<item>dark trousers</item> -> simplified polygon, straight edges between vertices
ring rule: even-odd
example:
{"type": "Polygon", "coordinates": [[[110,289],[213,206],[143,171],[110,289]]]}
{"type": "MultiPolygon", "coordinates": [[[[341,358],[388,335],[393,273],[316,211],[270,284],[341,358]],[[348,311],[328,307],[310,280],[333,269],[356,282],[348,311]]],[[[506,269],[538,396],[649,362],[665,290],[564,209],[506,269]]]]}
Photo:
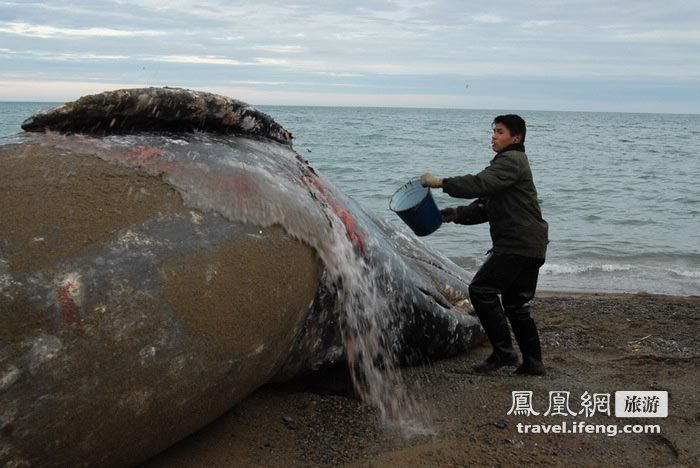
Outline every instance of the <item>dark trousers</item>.
{"type": "Polygon", "coordinates": [[[538,332],[531,314],[530,301],[534,298],[540,267],[544,264],[544,259],[510,254],[491,253],[473,278],[469,288],[471,302],[493,347],[495,356],[504,362],[511,362],[516,356],[512,346],[506,316],[510,322],[522,353],[524,362],[531,361],[532,364],[541,363],[541,353],[538,332]]]}

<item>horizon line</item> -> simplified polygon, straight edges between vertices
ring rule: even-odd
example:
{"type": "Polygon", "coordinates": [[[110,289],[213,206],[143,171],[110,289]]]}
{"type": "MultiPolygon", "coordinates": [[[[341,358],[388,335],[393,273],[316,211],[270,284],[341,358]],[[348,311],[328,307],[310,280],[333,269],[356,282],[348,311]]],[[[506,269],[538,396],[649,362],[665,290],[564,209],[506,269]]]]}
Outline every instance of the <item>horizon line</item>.
{"type": "MultiPolygon", "coordinates": [[[[660,115],[681,115],[699,116],[700,112],[695,113],[689,112],[655,111],[656,112],[636,111],[606,110],[572,110],[550,109],[515,109],[493,108],[446,107],[395,106],[381,105],[376,106],[358,105],[329,105],[307,104],[255,104],[244,101],[245,103],[254,107],[297,107],[320,108],[373,109],[394,109],[417,110],[456,110],[479,111],[510,113],[547,112],[570,113],[590,113],[623,114],[660,115]]],[[[49,104],[60,105],[76,101],[30,100],[0,100],[0,104],[49,104]]]]}

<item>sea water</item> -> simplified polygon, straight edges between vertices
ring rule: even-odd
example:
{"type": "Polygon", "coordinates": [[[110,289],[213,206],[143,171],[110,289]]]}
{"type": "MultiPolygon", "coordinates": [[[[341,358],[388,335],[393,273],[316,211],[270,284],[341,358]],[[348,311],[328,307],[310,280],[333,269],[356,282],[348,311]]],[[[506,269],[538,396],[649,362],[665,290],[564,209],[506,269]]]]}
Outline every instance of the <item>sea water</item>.
{"type": "MultiPolygon", "coordinates": [[[[527,122],[528,130],[525,144],[543,213],[551,228],[547,261],[541,270],[539,290],[638,292],[700,296],[700,115],[511,111],[519,113],[527,122]]],[[[507,111],[486,110],[258,106],[294,134],[294,147],[314,168],[371,211],[401,226],[402,222],[388,207],[393,192],[412,178],[427,171],[441,177],[475,173],[486,167],[493,154],[490,148],[491,122],[494,116],[507,111]]],[[[491,244],[487,225],[467,226],[444,224],[439,230],[422,240],[472,273],[477,270],[491,244]]],[[[0,137],[20,132],[19,124],[27,117],[54,104],[44,103],[0,103],[0,137]]],[[[433,195],[440,208],[470,203],[433,190],[433,195]]]]}

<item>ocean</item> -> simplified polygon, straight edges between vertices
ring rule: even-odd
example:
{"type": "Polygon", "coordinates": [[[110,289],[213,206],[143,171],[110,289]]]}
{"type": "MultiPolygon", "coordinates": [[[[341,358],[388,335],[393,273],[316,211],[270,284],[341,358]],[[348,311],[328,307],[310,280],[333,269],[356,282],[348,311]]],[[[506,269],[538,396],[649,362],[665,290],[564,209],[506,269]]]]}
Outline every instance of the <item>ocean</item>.
{"type": "MultiPolygon", "coordinates": [[[[539,290],[595,292],[643,292],[674,295],[700,295],[700,115],[517,111],[526,120],[528,129],[525,143],[543,213],[550,226],[550,242],[546,264],[541,269],[539,290]]],[[[487,166],[494,153],[490,148],[491,122],[494,116],[507,111],[484,110],[276,106],[257,106],[294,134],[294,149],[320,173],[368,209],[400,226],[403,222],[388,208],[391,195],[408,180],[427,171],[442,177],[478,172],[487,166]]],[[[447,224],[422,240],[474,274],[491,245],[487,225],[466,226],[447,224]]],[[[20,132],[20,124],[26,117],[55,104],[0,102],[0,138],[20,132]]],[[[468,203],[433,190],[433,194],[440,208],[468,203]]]]}

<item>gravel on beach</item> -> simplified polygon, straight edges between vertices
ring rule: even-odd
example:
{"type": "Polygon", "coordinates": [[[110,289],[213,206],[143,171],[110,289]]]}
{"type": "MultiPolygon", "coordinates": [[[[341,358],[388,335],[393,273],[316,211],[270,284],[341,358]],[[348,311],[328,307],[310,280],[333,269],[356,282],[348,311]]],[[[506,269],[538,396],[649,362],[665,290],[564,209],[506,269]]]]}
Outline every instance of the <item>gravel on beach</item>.
{"type": "Polygon", "coordinates": [[[700,380],[700,298],[627,294],[541,293],[536,300],[536,319],[540,330],[547,375],[542,377],[514,376],[510,367],[487,376],[474,374],[470,365],[488,355],[490,347],[483,345],[457,357],[403,369],[404,378],[423,415],[419,428],[411,430],[382,425],[378,412],[355,398],[345,368],[339,367],[284,384],[267,385],[213,423],[145,463],[143,467],[254,466],[467,466],[556,465],[585,466],[698,466],[700,462],[700,398],[696,389],[700,380]],[[613,393],[624,390],[652,390],[669,392],[668,418],[615,418],[613,393]],[[571,426],[575,420],[603,427],[652,424],[660,426],[660,434],[592,434],[520,433],[517,426],[567,423],[571,426]],[[612,415],[581,413],[582,395],[610,394],[612,415]],[[509,415],[515,391],[532,391],[532,407],[539,415],[521,416],[509,415]],[[569,392],[569,414],[546,414],[551,392],[569,392]]]}

